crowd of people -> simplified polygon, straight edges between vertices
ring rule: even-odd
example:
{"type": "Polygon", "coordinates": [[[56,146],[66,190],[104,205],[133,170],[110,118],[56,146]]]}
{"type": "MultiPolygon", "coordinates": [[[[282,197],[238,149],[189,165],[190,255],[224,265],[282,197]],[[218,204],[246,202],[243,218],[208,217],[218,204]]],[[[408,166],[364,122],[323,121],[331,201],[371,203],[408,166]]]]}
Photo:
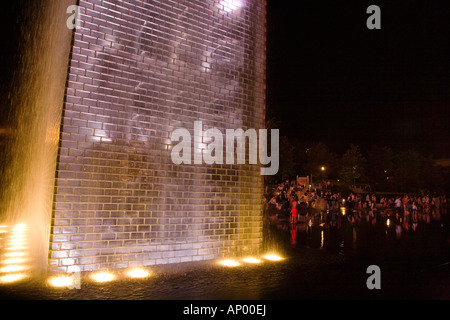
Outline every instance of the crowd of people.
{"type": "Polygon", "coordinates": [[[312,208],[316,208],[316,202],[319,198],[316,192],[307,189],[302,186],[293,184],[287,180],[280,183],[275,187],[274,187],[269,190],[266,189],[266,211],[271,215],[275,214],[283,216],[289,216],[294,219],[298,217],[299,212],[301,209],[312,208]]]}
{"type": "Polygon", "coordinates": [[[431,217],[438,217],[442,214],[446,214],[447,212],[448,203],[446,197],[442,196],[416,196],[404,195],[389,199],[383,198],[383,206],[391,208],[395,214],[395,223],[397,231],[404,229],[409,230],[409,228],[416,229],[420,220],[426,223],[430,222],[431,217]]]}
{"type": "Polygon", "coordinates": [[[394,216],[395,228],[410,229],[416,230],[419,221],[429,222],[432,216],[436,214],[447,214],[448,202],[446,196],[434,195],[426,195],[420,196],[416,195],[382,196],[378,196],[374,193],[361,194],[352,192],[345,198],[339,193],[335,193],[328,191],[316,191],[286,180],[271,188],[266,188],[266,211],[270,215],[287,218],[293,223],[297,222],[300,216],[312,213],[308,208],[316,209],[325,213],[331,213],[339,211],[342,206],[349,210],[349,218],[353,217],[352,212],[360,212],[366,210],[373,215],[374,210],[382,210],[394,216]]]}

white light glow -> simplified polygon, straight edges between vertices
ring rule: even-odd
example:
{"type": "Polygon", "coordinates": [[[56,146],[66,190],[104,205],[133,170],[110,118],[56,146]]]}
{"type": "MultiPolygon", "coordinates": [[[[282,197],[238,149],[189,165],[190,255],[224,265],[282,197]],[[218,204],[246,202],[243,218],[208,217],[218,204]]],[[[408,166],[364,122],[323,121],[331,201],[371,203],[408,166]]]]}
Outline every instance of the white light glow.
{"type": "Polygon", "coordinates": [[[144,269],[140,268],[133,268],[127,272],[127,275],[132,278],[146,278],[150,276],[150,272],[144,269]]]}
{"type": "Polygon", "coordinates": [[[264,259],[272,261],[279,261],[283,259],[282,257],[277,254],[267,254],[263,256],[264,259]]]}
{"type": "Polygon", "coordinates": [[[100,271],[102,272],[98,272],[91,275],[91,279],[96,282],[101,283],[113,281],[115,278],[114,274],[104,271],[100,271]]]}
{"type": "Polygon", "coordinates": [[[243,0],[221,0],[220,3],[221,6],[223,6],[223,10],[226,12],[230,12],[238,9],[242,7],[243,7],[243,0]]]}
{"type": "Polygon", "coordinates": [[[22,238],[12,238],[12,239],[10,238],[8,242],[8,244],[14,245],[15,244],[22,244],[26,243],[26,239],[22,238]]]}
{"type": "Polygon", "coordinates": [[[51,286],[59,288],[73,286],[75,282],[75,278],[69,275],[58,275],[60,276],[56,276],[49,279],[48,282],[51,286]]]}
{"type": "Polygon", "coordinates": [[[16,251],[25,250],[26,248],[25,246],[17,245],[18,246],[13,246],[6,248],[7,250],[12,251],[16,251]]]}
{"type": "Polygon", "coordinates": [[[9,239],[18,240],[22,240],[26,239],[26,235],[24,234],[16,233],[11,235],[10,234],[9,239]]]}
{"type": "Polygon", "coordinates": [[[0,270],[0,272],[6,273],[10,273],[22,271],[26,269],[27,269],[27,267],[22,265],[7,265],[9,266],[2,267],[0,270]]]}
{"type": "Polygon", "coordinates": [[[27,228],[25,224],[24,223],[20,223],[20,224],[15,225],[13,230],[16,231],[23,231],[27,228]]]}
{"type": "Polygon", "coordinates": [[[17,252],[12,252],[6,253],[5,252],[4,257],[8,258],[15,257],[23,257],[27,254],[25,252],[15,251],[17,252]]]}
{"type": "Polygon", "coordinates": [[[241,264],[237,261],[232,259],[225,259],[220,261],[219,260],[219,264],[223,265],[221,266],[232,267],[236,267],[240,265],[241,264]]]}
{"type": "Polygon", "coordinates": [[[10,258],[6,259],[1,262],[3,264],[9,265],[16,264],[21,264],[25,262],[27,260],[24,258],[19,258],[15,257],[17,258],[10,258]]]}
{"type": "Polygon", "coordinates": [[[242,259],[244,262],[248,263],[257,264],[262,262],[261,260],[253,257],[249,257],[242,259]]]}
{"type": "Polygon", "coordinates": [[[0,283],[11,283],[19,281],[27,277],[27,275],[25,274],[19,273],[15,273],[17,274],[8,274],[0,277],[0,283]]]}

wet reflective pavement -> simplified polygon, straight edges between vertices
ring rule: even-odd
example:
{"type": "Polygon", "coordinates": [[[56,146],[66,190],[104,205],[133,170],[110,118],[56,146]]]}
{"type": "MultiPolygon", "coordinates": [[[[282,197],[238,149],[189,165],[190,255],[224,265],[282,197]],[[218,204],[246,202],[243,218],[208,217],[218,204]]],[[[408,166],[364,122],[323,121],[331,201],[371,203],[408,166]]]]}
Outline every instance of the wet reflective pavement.
{"type": "Polygon", "coordinates": [[[434,215],[429,223],[420,222],[416,230],[404,230],[400,235],[396,230],[392,215],[388,212],[337,212],[332,214],[320,213],[304,217],[302,222],[294,225],[282,217],[266,216],[264,231],[264,252],[276,252],[285,258],[280,261],[267,261],[260,257],[262,263],[242,263],[236,267],[223,267],[214,261],[155,266],[149,268],[150,276],[144,279],[130,279],[124,276],[125,270],[116,270],[114,282],[96,283],[90,280],[88,272],[81,274],[77,286],[58,288],[51,287],[48,282],[48,275],[30,278],[16,283],[0,284],[0,299],[45,299],[86,300],[107,299],[120,300],[242,300],[331,299],[450,299],[449,219],[447,215],[434,215]],[[381,289],[368,290],[366,283],[369,276],[366,269],[371,265],[379,265],[381,273],[381,289]]]}

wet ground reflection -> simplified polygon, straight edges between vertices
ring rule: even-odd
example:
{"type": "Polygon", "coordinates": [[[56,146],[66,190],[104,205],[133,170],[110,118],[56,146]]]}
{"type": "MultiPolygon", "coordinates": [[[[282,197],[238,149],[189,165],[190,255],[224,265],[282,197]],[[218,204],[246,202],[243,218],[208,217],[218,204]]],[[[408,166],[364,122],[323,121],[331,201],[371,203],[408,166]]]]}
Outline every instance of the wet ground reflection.
{"type": "Polygon", "coordinates": [[[99,283],[92,281],[89,274],[80,274],[78,287],[55,288],[50,286],[45,276],[37,277],[13,284],[0,285],[1,299],[124,299],[193,300],[197,299],[218,300],[248,299],[252,300],[265,299],[271,300],[282,299],[444,299],[450,298],[450,280],[448,216],[431,219],[429,223],[421,223],[416,230],[405,230],[399,236],[390,212],[336,212],[332,214],[323,212],[302,217],[303,221],[295,225],[282,217],[266,216],[264,232],[265,242],[263,252],[277,252],[284,258],[279,261],[271,261],[259,256],[245,261],[239,259],[239,266],[233,267],[219,265],[217,261],[213,261],[151,267],[149,276],[142,278],[128,278],[125,270],[114,270],[114,281],[99,283]],[[374,264],[381,268],[382,278],[382,290],[370,290],[366,288],[367,267],[374,264]],[[261,263],[253,263],[257,258],[261,263]]]}

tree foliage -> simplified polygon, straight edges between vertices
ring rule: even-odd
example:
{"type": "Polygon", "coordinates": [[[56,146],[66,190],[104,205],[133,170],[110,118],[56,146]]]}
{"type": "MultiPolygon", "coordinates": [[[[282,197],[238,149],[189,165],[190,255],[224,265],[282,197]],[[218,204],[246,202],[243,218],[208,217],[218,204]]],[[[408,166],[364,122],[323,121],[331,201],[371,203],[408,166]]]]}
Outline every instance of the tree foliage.
{"type": "Polygon", "coordinates": [[[364,172],[365,158],[361,153],[358,146],[351,144],[349,148],[343,155],[341,159],[341,163],[340,167],[339,174],[340,179],[346,183],[350,184],[354,184],[359,181],[359,179],[363,176],[364,172]]]}
{"type": "Polygon", "coordinates": [[[450,172],[437,165],[431,155],[424,156],[415,150],[404,150],[396,152],[385,146],[372,146],[365,155],[360,150],[359,146],[352,144],[340,157],[332,152],[324,142],[307,142],[291,141],[283,136],[280,140],[280,171],[274,179],[278,181],[283,178],[293,178],[297,175],[313,176],[313,182],[319,182],[325,179],[338,180],[348,186],[367,184],[372,185],[372,190],[415,193],[421,193],[433,191],[438,192],[448,192],[450,172]],[[326,170],[321,170],[322,166],[326,170]]]}

